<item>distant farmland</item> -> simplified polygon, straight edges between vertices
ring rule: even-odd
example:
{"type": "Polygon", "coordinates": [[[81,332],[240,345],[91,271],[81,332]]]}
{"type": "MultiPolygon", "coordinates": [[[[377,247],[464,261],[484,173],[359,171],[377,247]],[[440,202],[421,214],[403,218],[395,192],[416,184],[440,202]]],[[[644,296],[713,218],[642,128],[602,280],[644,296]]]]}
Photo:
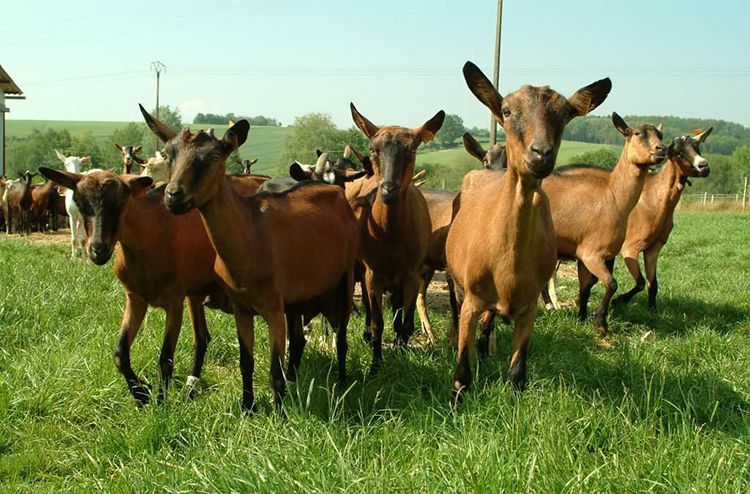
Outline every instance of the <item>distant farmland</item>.
{"type": "MultiPolygon", "coordinates": [[[[466,171],[479,167],[478,162],[465,151],[462,145],[449,149],[420,152],[417,157],[417,168],[428,168],[428,187],[439,187],[445,179],[446,188],[458,189],[462,178],[466,171]]],[[[252,126],[247,142],[240,149],[240,154],[243,159],[251,159],[258,158],[258,165],[252,169],[257,173],[276,175],[284,173],[284,167],[278,162],[283,152],[286,138],[292,127],[252,126]]],[[[7,120],[7,137],[28,137],[35,128],[42,130],[46,128],[57,130],[67,130],[73,134],[84,132],[91,132],[94,138],[101,144],[108,144],[109,136],[116,130],[125,126],[129,122],[87,121],[23,120],[7,120]]],[[[619,154],[620,148],[616,146],[570,141],[563,141],[558,157],[558,164],[567,164],[573,156],[601,148],[608,148],[619,154]]],[[[191,129],[214,128],[220,137],[226,129],[226,125],[190,124],[191,129]]],[[[488,143],[482,141],[482,145],[486,148],[488,143]]]]}
{"type": "MultiPolygon", "coordinates": [[[[242,158],[253,159],[258,157],[258,165],[252,169],[257,173],[268,173],[277,174],[279,157],[282,153],[286,137],[290,131],[290,127],[272,127],[252,126],[247,142],[239,149],[242,158]]],[[[130,122],[84,121],[25,120],[6,120],[6,128],[8,137],[28,137],[35,128],[41,130],[48,128],[56,130],[67,130],[73,134],[90,131],[94,138],[101,144],[107,144],[109,137],[115,130],[125,126],[130,122]]],[[[220,137],[226,129],[226,125],[189,124],[192,129],[214,128],[220,137]]]]}

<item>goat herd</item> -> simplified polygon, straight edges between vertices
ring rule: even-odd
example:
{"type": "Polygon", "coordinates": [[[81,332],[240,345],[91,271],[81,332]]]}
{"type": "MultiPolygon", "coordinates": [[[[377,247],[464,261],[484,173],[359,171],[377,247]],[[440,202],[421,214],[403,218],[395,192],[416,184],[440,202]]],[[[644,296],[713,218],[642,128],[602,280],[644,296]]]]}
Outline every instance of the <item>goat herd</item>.
{"type": "MultiPolygon", "coordinates": [[[[373,351],[371,374],[381,368],[385,291],[390,294],[396,344],[405,347],[413,333],[415,308],[431,341],[434,337],[425,304],[426,287],[436,270],[446,270],[451,306],[450,343],[458,348],[458,361],[452,384],[454,407],[472,381],[471,362],[478,326],[481,322],[480,351],[493,352],[493,317],[514,323],[509,379],[519,391],[525,387],[527,353],[541,293],[548,306],[558,307],[553,278],[559,259],[578,260],[579,317],[585,320],[591,287],[600,279],[606,291],[592,321],[601,338],[608,335],[607,312],[617,285],[612,273],[615,256],[621,252],[637,285],[613,302],[626,302],[648,284],[649,306],[654,309],[657,290],[656,261],[673,227],[672,215],[689,177],[705,177],[710,169],[698,149],[712,129],[662,143],[662,128],[647,124],[631,128],[614,112],[611,119],[626,143],[615,169],[574,165],[553,169],[564,129],[573,118],[587,114],[604,102],[612,87],[608,77],[583,87],[567,98],[547,87],[524,86],[503,98],[476,65],[467,62],[462,71],[470,91],[490,109],[505,131],[507,142],[485,150],[467,133],[463,144],[486,168],[466,174],[459,194],[415,187],[415,155],[420,144],[430,141],[443,125],[443,110],[417,128],[375,125],[351,105],[352,120],[369,140],[369,156],[349,147],[337,161],[321,151],[314,167],[294,163],[287,178],[226,173],[226,159],[246,141],[250,126],[244,119],[231,125],[221,139],[206,131],[172,130],[140,107],[148,126],[166,145],[154,159],[167,166],[162,178],[130,174],[139,148],[122,147],[124,174],[98,170],[81,171],[83,158],[61,156],[67,171],[39,168],[43,176],[65,188],[75,256],[85,234],[85,253],[96,265],[104,265],[115,252],[114,272],[126,291],[126,305],[114,361],[138,404],[148,403],[151,392],[131,368],[130,349],[150,305],[166,309],[165,337],[159,361],[161,384],[158,399],[164,399],[173,370],[173,357],[181,326],[185,297],[194,330],[196,355],[187,384],[192,388],[199,379],[209,338],[204,307],[216,308],[234,315],[238,334],[244,409],[254,409],[254,315],[261,315],[269,327],[271,385],[280,406],[287,380],[295,380],[305,344],[304,325],[320,313],[335,328],[339,386],[346,382],[347,331],[355,282],[361,282],[368,338],[373,351]],[[637,257],[643,251],[646,279],[641,274],[637,257]],[[288,370],[282,371],[288,341],[288,370]],[[81,232],[76,218],[81,215],[86,232],[81,232]],[[648,170],[666,159],[659,171],[648,170]],[[354,166],[353,153],[364,169],[354,166]]],[[[28,198],[29,173],[20,188],[23,202],[28,198]]]]}

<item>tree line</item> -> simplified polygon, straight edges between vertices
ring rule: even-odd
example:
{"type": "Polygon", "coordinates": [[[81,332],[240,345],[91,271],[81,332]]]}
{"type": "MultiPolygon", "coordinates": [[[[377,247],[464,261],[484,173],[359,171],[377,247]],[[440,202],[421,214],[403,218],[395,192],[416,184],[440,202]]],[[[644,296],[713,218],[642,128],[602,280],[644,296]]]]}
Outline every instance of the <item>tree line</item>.
{"type": "Polygon", "coordinates": [[[261,115],[253,117],[248,116],[236,115],[233,113],[222,115],[210,113],[198,113],[193,120],[194,124],[226,125],[230,121],[236,122],[243,119],[247,120],[252,126],[281,126],[281,123],[275,119],[261,115]]]}
{"type": "MultiPolygon", "coordinates": [[[[639,123],[664,124],[665,134],[665,140],[670,140],[677,135],[692,135],[694,130],[704,130],[713,126],[713,132],[710,138],[705,143],[705,152],[727,155],[731,155],[738,146],[750,146],[750,129],[740,124],[716,119],[708,119],[688,118],[669,116],[625,116],[624,119],[632,126],[639,123]]],[[[622,145],[622,137],[614,127],[609,116],[589,116],[584,118],[574,119],[566,128],[562,139],[577,141],[604,144],[622,145]]]]}

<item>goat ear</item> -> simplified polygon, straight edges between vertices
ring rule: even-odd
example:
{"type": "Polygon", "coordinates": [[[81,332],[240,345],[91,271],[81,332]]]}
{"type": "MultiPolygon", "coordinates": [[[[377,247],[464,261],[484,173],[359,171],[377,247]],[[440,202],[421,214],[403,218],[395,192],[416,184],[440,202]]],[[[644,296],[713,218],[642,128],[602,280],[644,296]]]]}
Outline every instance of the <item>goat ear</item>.
{"type": "Polygon", "coordinates": [[[61,152],[56,149],[54,150],[56,154],[56,155],[60,161],[64,163],[66,162],[66,158],[61,152]]]}
{"type": "Polygon", "coordinates": [[[463,67],[463,75],[468,87],[478,100],[490,109],[497,120],[502,124],[503,118],[501,111],[503,98],[489,80],[476,65],[468,60],[463,67]]]}
{"type": "Polygon", "coordinates": [[[361,171],[351,172],[345,172],[344,181],[347,182],[353,181],[362,177],[367,176],[368,173],[367,170],[359,170],[361,171]]]}
{"type": "Polygon", "coordinates": [[[113,146],[113,147],[119,151],[122,152],[122,147],[117,143],[112,142],[113,146]]]}
{"type": "Polygon", "coordinates": [[[597,81],[576,91],[573,95],[568,98],[568,101],[575,110],[577,114],[572,116],[585,116],[599,106],[607,97],[612,87],[611,81],[608,77],[597,81]]]}
{"type": "Polygon", "coordinates": [[[241,146],[246,140],[250,129],[250,125],[248,121],[243,119],[237,122],[226,130],[222,140],[229,145],[230,152],[232,152],[241,146]]]}
{"type": "Polygon", "coordinates": [[[136,176],[128,179],[127,184],[132,192],[136,193],[151,186],[153,183],[152,177],[148,176],[136,176]]]}
{"type": "Polygon", "coordinates": [[[77,184],[83,177],[83,175],[75,173],[47,168],[48,167],[40,167],[39,172],[48,179],[62,186],[72,190],[75,190],[77,184]]]}
{"type": "Polygon", "coordinates": [[[622,118],[616,112],[612,112],[612,120],[615,127],[623,136],[628,137],[632,134],[632,130],[622,118]]]}
{"type": "Polygon", "coordinates": [[[657,127],[658,132],[663,134],[664,127],[663,123],[660,123],[657,127]]]}
{"type": "Polygon", "coordinates": [[[319,149],[316,149],[316,157],[320,158],[319,157],[324,153],[319,149]]]}
{"type": "Polygon", "coordinates": [[[368,208],[372,207],[376,197],[377,193],[377,188],[364,195],[355,198],[352,202],[352,209],[364,208],[368,208]]]}
{"type": "Polygon", "coordinates": [[[305,171],[299,162],[294,161],[289,168],[289,176],[297,181],[311,180],[312,176],[312,170],[305,171]]]}
{"type": "Polygon", "coordinates": [[[368,177],[374,175],[374,171],[372,167],[372,163],[369,157],[362,154],[355,148],[351,146],[351,149],[358,159],[363,166],[363,168],[367,173],[368,177]]]}
{"type": "Polygon", "coordinates": [[[476,140],[470,133],[466,132],[463,136],[463,143],[466,150],[469,154],[476,158],[481,162],[483,162],[486,154],[486,152],[476,140]]]}
{"type": "Polygon", "coordinates": [[[136,154],[142,150],[142,145],[138,145],[140,146],[136,146],[133,150],[133,154],[136,154]]]}
{"type": "Polygon", "coordinates": [[[374,124],[358,112],[354,104],[350,102],[350,108],[353,120],[356,125],[363,133],[369,140],[376,134],[379,129],[379,127],[374,124]]]}
{"type": "Polygon", "coordinates": [[[258,159],[256,158],[252,160],[250,160],[249,165],[250,166],[251,166],[257,163],[258,159]]]}
{"type": "Polygon", "coordinates": [[[711,133],[713,129],[713,127],[709,127],[706,131],[703,131],[699,133],[693,137],[699,144],[704,142],[711,133]]]}
{"type": "Polygon", "coordinates": [[[423,144],[431,141],[442,126],[445,116],[445,112],[441,109],[439,112],[419,128],[415,129],[415,133],[423,144]]]}
{"type": "Polygon", "coordinates": [[[85,157],[81,157],[80,162],[81,160],[81,164],[85,164],[90,165],[91,163],[91,157],[89,156],[83,156],[85,157]]]}
{"type": "Polygon", "coordinates": [[[174,138],[177,134],[177,132],[170,128],[165,124],[158,120],[147,112],[143,106],[139,104],[140,110],[148,126],[154,134],[164,142],[166,142],[174,138]]]}

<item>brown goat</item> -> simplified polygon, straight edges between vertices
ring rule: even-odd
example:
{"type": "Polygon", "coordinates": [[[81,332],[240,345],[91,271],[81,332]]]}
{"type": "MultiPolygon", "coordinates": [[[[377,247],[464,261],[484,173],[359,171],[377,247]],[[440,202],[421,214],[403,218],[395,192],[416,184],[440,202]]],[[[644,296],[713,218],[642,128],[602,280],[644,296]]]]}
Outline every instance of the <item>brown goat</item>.
{"type": "Polygon", "coordinates": [[[601,173],[601,168],[579,165],[573,165],[560,168],[544,181],[544,189],[550,200],[558,247],[558,256],[562,259],[577,259],[579,284],[579,319],[583,321],[588,317],[588,301],[591,290],[598,278],[605,285],[605,293],[594,314],[594,326],[601,336],[608,336],[607,315],[610,301],[618,286],[612,271],[615,256],[619,253],[625,239],[628,217],[638,201],[648,173],[648,167],[665,160],[667,148],[662,142],[662,129],[646,123],[631,129],[617,113],[612,113],[614,126],[625,138],[625,145],[617,164],[611,173],[601,173]]]}
{"type": "MultiPolygon", "coordinates": [[[[254,314],[260,314],[268,323],[271,359],[271,382],[278,408],[287,388],[282,369],[285,357],[286,331],[285,316],[301,315],[307,318],[325,307],[324,315],[337,330],[337,350],[339,362],[339,383],[344,386],[346,371],[346,331],[352,303],[353,267],[358,248],[358,226],[341,188],[308,182],[281,194],[261,193],[243,198],[234,191],[225,173],[227,159],[247,138],[249,123],[244,119],[229,127],[221,140],[202,132],[193,133],[186,129],[177,133],[153,117],[141,105],[141,112],[152,131],[164,142],[167,156],[175,167],[165,193],[165,204],[172,213],[180,214],[198,208],[217,256],[215,268],[229,296],[236,322],[240,351],[240,365],[243,383],[242,406],[249,410],[254,408],[253,376],[254,370],[254,314]],[[309,250],[311,245],[324,254],[311,263],[308,257],[300,254],[309,250]]],[[[296,373],[304,343],[290,341],[290,375],[296,373]]],[[[298,338],[302,331],[290,331],[290,338],[298,338]]]]}
{"type": "Polygon", "coordinates": [[[420,273],[429,247],[431,228],[429,212],[423,195],[411,182],[413,177],[416,151],[420,144],[430,141],[441,127],[445,116],[442,110],[420,127],[413,129],[395,126],[378,127],[359,113],[352,102],[350,108],[354,122],[369,140],[371,161],[374,174],[363,182],[359,203],[364,205],[362,221],[361,258],[366,268],[365,275],[369,304],[372,311],[371,329],[373,352],[372,372],[377,372],[382,362],[382,335],[384,327],[382,299],[385,291],[389,291],[394,312],[394,328],[397,343],[405,347],[414,329],[414,314],[421,281],[420,273]]]}
{"type": "Polygon", "coordinates": [[[32,183],[33,177],[39,174],[28,171],[20,174],[21,180],[20,186],[11,188],[8,193],[8,204],[9,216],[12,222],[16,224],[16,232],[29,234],[31,231],[31,216],[33,200],[32,192],[33,188],[32,183]]]}
{"type": "Polygon", "coordinates": [[[142,146],[122,146],[116,143],[113,143],[113,147],[119,151],[121,155],[121,160],[123,167],[122,174],[129,174],[133,173],[133,165],[138,164],[142,165],[146,163],[146,160],[137,156],[137,153],[142,150],[142,146]]]}
{"type": "Polygon", "coordinates": [[[38,231],[43,232],[50,228],[56,229],[56,217],[57,213],[55,209],[57,205],[58,197],[54,182],[48,181],[44,184],[33,187],[32,192],[32,198],[31,215],[32,221],[38,231]]]}
{"type": "MultiPolygon", "coordinates": [[[[453,214],[453,203],[457,194],[445,190],[421,189],[428,208],[431,225],[431,234],[427,254],[420,273],[421,281],[420,288],[417,298],[416,307],[421,324],[431,343],[436,341],[426,305],[426,296],[427,290],[436,270],[444,271],[446,267],[445,245],[453,214]]],[[[455,297],[451,278],[447,277],[449,289],[449,299],[451,306],[455,308],[455,297]]]]}
{"type": "Polygon", "coordinates": [[[503,98],[479,68],[467,61],[463,70],[468,87],[477,98],[490,109],[505,131],[508,169],[503,175],[496,171],[493,179],[465,194],[462,189],[461,203],[448,234],[446,252],[449,271],[453,276],[460,305],[460,325],[458,347],[458,361],[453,380],[454,405],[472,380],[471,363],[478,316],[485,311],[493,311],[507,321],[514,320],[513,344],[509,380],[518,389],[525,388],[527,351],[534,324],[538,295],[553,271],[556,260],[555,233],[547,198],[541,187],[542,180],[552,172],[565,125],[574,117],[587,114],[604,101],[611,88],[610,79],[603,79],[581,89],[567,99],[547,87],[525,86],[503,98]]]}
{"type": "Polygon", "coordinates": [[[679,136],[674,138],[667,152],[668,160],[659,171],[648,174],[639,201],[629,216],[627,230],[624,243],[620,252],[630,273],[636,282],[634,288],[613,300],[613,304],[627,303],[648,284],[648,305],[650,310],[655,310],[658,285],[656,274],[656,267],[660,251],[666,243],[674,226],[673,215],[684,189],[690,178],[708,176],[710,170],[708,161],[700,154],[699,145],[705,141],[712,131],[712,127],[696,136],[679,136]],[[640,272],[638,258],[643,251],[646,280],[640,272]]]}
{"type": "Polygon", "coordinates": [[[481,145],[470,133],[466,132],[463,136],[463,141],[464,147],[468,153],[480,161],[486,169],[495,170],[503,170],[507,168],[507,158],[505,146],[501,144],[495,144],[485,151],[481,145]]]}
{"type": "MultiPolygon", "coordinates": [[[[205,354],[210,337],[206,323],[203,301],[206,297],[220,298],[220,286],[214,272],[215,253],[199,215],[196,211],[180,216],[171,215],[163,205],[163,188],[145,191],[152,182],[152,178],[129,175],[119,176],[109,172],[96,172],[86,175],[41,168],[42,174],[74,191],[74,199],[84,217],[89,233],[85,248],[88,257],[97,265],[103,265],[115,254],[113,270],[125,290],[126,304],[121,326],[120,339],[113,356],[117,367],[124,377],[132,395],[140,406],[149,402],[149,390],[131,367],[130,350],[144,319],[148,306],[163,308],[166,312],[166,325],[159,363],[161,385],[159,399],[164,400],[172,376],[174,351],[181,331],[184,301],[186,297],[194,332],[195,353],[193,367],[187,382],[191,389],[200,378],[205,354]]],[[[256,190],[264,179],[245,176],[244,188],[256,190]]]]}

